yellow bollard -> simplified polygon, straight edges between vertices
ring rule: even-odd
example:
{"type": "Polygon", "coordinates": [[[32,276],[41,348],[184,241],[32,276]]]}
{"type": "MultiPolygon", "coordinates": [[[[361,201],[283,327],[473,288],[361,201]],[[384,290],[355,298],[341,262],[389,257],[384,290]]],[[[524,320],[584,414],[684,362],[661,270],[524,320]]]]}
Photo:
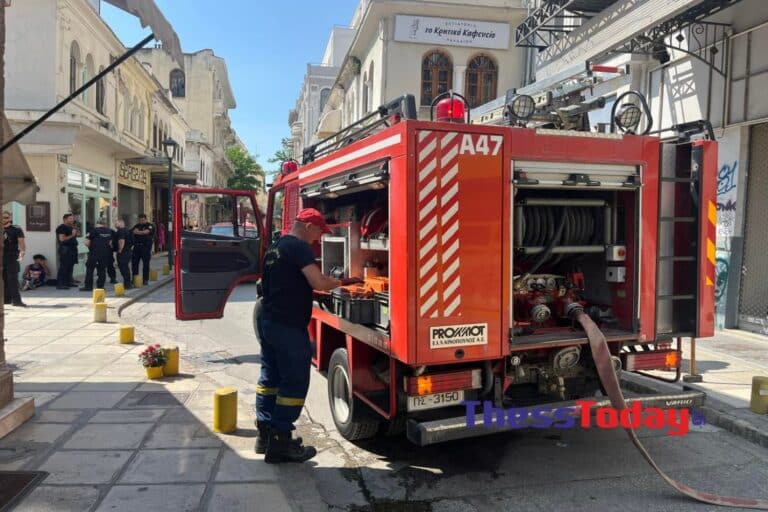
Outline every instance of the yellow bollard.
{"type": "Polygon", "coordinates": [[[751,411],[757,414],[768,414],[768,377],[762,376],[754,376],[752,382],[752,388],[750,406],[751,411]]]}
{"type": "Polygon", "coordinates": [[[107,305],[105,302],[102,302],[94,304],[94,322],[103,323],[107,323],[107,305]]]}
{"type": "Polygon", "coordinates": [[[93,303],[101,303],[105,301],[105,291],[106,290],[97,288],[93,290],[93,303]]]}
{"type": "Polygon", "coordinates": [[[143,280],[142,276],[138,275],[135,275],[133,278],[134,287],[139,288],[141,288],[143,285],[143,280]]]}
{"type": "Polygon", "coordinates": [[[134,342],[135,331],[133,326],[127,325],[120,325],[119,330],[119,342],[122,344],[130,344],[134,342]]]}
{"type": "Polygon", "coordinates": [[[158,279],[158,274],[157,270],[150,270],[150,281],[157,281],[158,279]]]}
{"type": "Polygon", "coordinates": [[[162,270],[162,275],[169,275],[170,271],[170,267],[167,263],[163,265],[162,270]]]}
{"type": "Polygon", "coordinates": [[[163,372],[164,376],[171,376],[178,375],[179,371],[179,350],[177,346],[170,346],[166,347],[161,348],[165,354],[167,358],[166,364],[163,367],[163,372]]]}
{"type": "Polygon", "coordinates": [[[125,288],[123,284],[119,283],[115,284],[114,289],[115,296],[124,296],[125,292],[125,288]]]}
{"type": "Polygon", "coordinates": [[[226,387],[217,389],[214,393],[213,428],[214,432],[226,433],[230,433],[237,429],[237,392],[236,388],[226,387]]]}

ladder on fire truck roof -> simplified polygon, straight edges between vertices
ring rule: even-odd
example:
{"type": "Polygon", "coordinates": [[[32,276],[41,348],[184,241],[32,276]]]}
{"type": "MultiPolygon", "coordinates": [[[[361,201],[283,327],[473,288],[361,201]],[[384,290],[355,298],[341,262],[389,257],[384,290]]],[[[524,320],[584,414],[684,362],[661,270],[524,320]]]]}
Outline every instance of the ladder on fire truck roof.
{"type": "Polygon", "coordinates": [[[343,128],[339,131],[328,137],[304,149],[302,157],[302,164],[306,165],[320,157],[372,134],[376,131],[387,127],[404,119],[417,119],[417,110],[414,95],[407,94],[384,104],[359,120],[343,128]]]}

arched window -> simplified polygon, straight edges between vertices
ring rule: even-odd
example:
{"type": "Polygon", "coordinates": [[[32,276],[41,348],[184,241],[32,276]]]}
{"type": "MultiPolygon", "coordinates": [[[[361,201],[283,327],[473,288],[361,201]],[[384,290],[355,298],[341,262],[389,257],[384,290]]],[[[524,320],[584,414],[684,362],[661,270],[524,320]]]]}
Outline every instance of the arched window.
{"type": "MultiPolygon", "coordinates": [[[[94,75],[94,64],[92,55],[88,54],[85,60],[85,64],[82,70],[82,85],[86,84],[94,75]]],[[[90,94],[88,89],[82,92],[82,99],[83,103],[90,106],[90,94]]]]}
{"type": "Polygon", "coordinates": [[[80,60],[80,51],[79,46],[76,41],[72,41],[70,49],[69,72],[69,82],[70,94],[73,94],[78,88],[78,83],[80,60]]]}
{"type": "Polygon", "coordinates": [[[144,108],[143,104],[140,104],[138,112],[138,135],[143,141],[145,137],[145,129],[144,108]]]}
{"type": "Polygon", "coordinates": [[[320,112],[322,112],[329,97],[331,92],[331,88],[325,88],[320,91],[320,112]]]}
{"type": "Polygon", "coordinates": [[[171,92],[174,97],[185,97],[185,76],[183,71],[179,69],[174,69],[170,74],[170,86],[171,92]]]}
{"type": "MultiPolygon", "coordinates": [[[[106,97],[105,89],[104,78],[101,78],[96,84],[96,109],[101,115],[106,115],[105,101],[106,97]]],[[[99,69],[99,74],[105,69],[102,65],[99,69]]]]}
{"type": "Polygon", "coordinates": [[[368,90],[368,103],[365,109],[369,112],[373,110],[373,95],[374,73],[374,63],[373,60],[370,64],[368,74],[368,82],[367,86],[368,90]]]}
{"type": "Polygon", "coordinates": [[[368,110],[368,104],[369,100],[368,93],[368,76],[367,72],[364,72],[363,77],[362,87],[361,102],[361,115],[365,115],[368,110]]]}
{"type": "Polygon", "coordinates": [[[433,99],[440,94],[444,93],[452,88],[453,70],[453,65],[451,59],[445,53],[436,50],[428,53],[424,58],[422,62],[422,76],[421,105],[430,105],[433,99]]]}
{"type": "Polygon", "coordinates": [[[466,73],[466,97],[472,109],[495,99],[496,95],[498,71],[497,65],[491,57],[484,55],[478,55],[469,62],[466,73]]]}
{"type": "Polygon", "coordinates": [[[158,146],[158,140],[159,136],[158,131],[158,124],[156,115],[153,116],[152,139],[152,148],[157,150],[158,146]]]}

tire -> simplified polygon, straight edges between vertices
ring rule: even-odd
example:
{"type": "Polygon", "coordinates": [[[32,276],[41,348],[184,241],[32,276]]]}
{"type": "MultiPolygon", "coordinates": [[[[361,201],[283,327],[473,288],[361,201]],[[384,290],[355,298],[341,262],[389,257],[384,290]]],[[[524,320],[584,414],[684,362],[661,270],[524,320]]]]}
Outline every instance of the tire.
{"type": "Polygon", "coordinates": [[[391,420],[386,420],[381,423],[378,434],[387,437],[395,437],[400,436],[406,431],[407,423],[407,416],[401,415],[391,420]]]}
{"type": "Polygon", "coordinates": [[[350,441],[365,439],[373,437],[377,434],[380,422],[373,418],[373,413],[359,399],[355,398],[352,392],[349,375],[349,365],[347,349],[339,348],[334,351],[330,359],[327,373],[329,405],[336,428],[343,437],[350,441]]]}

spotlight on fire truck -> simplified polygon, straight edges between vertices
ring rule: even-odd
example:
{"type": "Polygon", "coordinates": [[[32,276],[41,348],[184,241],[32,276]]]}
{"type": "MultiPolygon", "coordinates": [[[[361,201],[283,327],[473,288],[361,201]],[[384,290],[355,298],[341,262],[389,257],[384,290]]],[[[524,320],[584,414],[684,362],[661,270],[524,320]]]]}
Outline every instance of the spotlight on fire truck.
{"type": "Polygon", "coordinates": [[[517,95],[508,106],[509,111],[511,115],[520,120],[528,120],[535,113],[536,105],[534,98],[528,95],[517,95]]]}
{"type": "Polygon", "coordinates": [[[430,120],[434,120],[438,122],[467,123],[469,119],[469,104],[463,96],[451,90],[445,93],[438,95],[432,102],[430,106],[430,120]],[[436,109],[436,117],[432,115],[436,109]]]}
{"type": "Polygon", "coordinates": [[[653,122],[651,112],[644,95],[638,92],[630,90],[620,95],[615,101],[611,111],[611,132],[614,133],[616,126],[623,133],[646,135],[650,132],[653,122]],[[634,96],[640,104],[622,101],[629,96],[634,96]],[[643,120],[645,120],[645,130],[640,134],[638,128],[643,120]]]}
{"type": "Polygon", "coordinates": [[[298,170],[298,162],[292,159],[286,161],[282,163],[281,169],[281,173],[284,175],[292,174],[298,170]]]}
{"type": "Polygon", "coordinates": [[[629,132],[635,132],[641,120],[642,114],[641,110],[637,105],[630,103],[626,103],[621,105],[616,115],[615,120],[616,124],[623,130],[629,132]]]}

